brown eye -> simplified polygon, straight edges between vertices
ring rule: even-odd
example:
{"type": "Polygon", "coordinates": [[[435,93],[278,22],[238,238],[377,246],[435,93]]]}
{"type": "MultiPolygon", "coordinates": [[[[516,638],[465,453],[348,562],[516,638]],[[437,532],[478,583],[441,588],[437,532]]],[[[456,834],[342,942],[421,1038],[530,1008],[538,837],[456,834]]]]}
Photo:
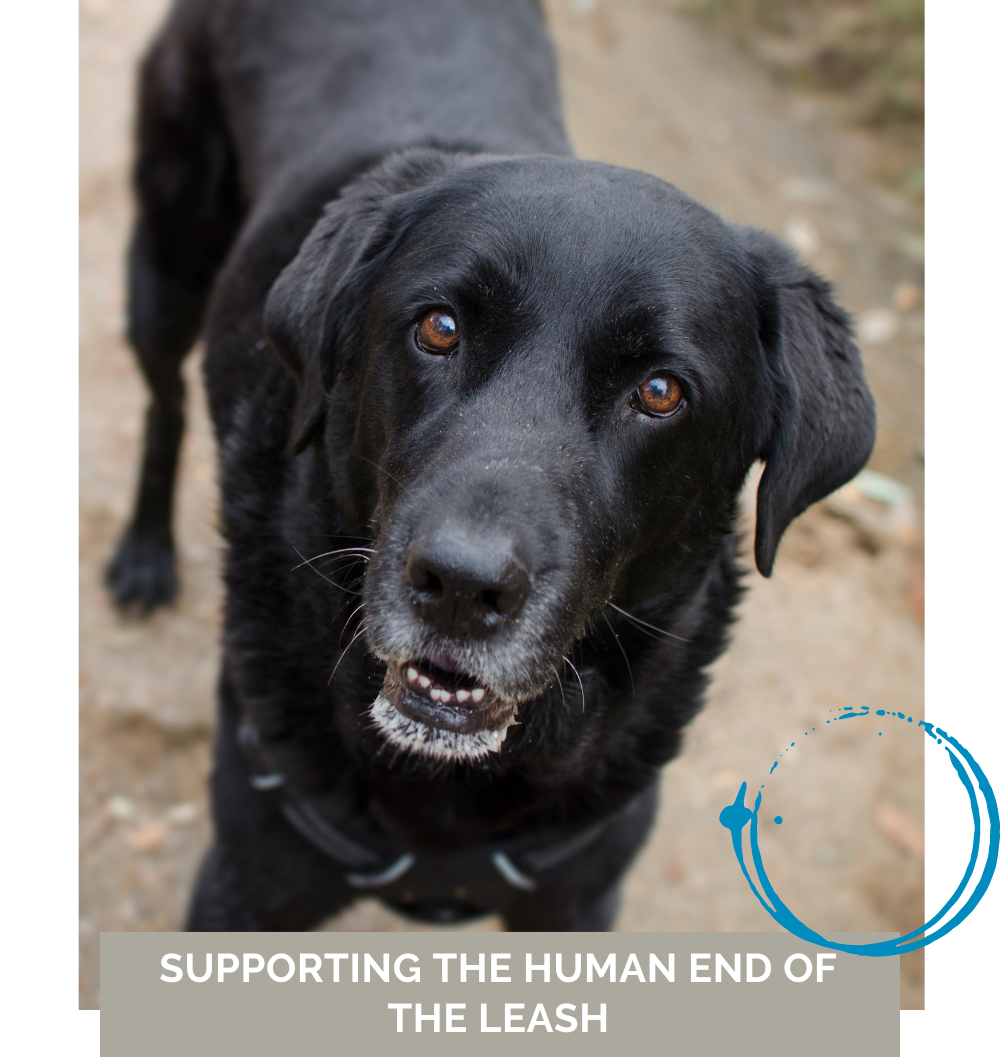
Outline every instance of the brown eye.
{"type": "Polygon", "coordinates": [[[456,319],[444,309],[435,309],[425,314],[419,322],[417,330],[417,341],[421,348],[427,352],[440,355],[449,353],[455,349],[460,339],[456,319]]]}
{"type": "Polygon", "coordinates": [[[670,374],[654,375],[641,384],[633,393],[628,402],[631,409],[656,417],[670,417],[682,406],[684,395],[680,382],[670,374]]]}

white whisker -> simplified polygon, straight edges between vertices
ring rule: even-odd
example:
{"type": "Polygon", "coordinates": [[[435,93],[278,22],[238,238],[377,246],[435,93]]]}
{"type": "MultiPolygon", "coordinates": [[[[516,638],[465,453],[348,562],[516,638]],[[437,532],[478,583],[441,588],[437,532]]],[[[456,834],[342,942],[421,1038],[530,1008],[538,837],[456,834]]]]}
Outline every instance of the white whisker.
{"type": "Polygon", "coordinates": [[[360,561],[369,562],[370,560],[367,556],[359,555],[344,554],[323,560],[322,558],[312,559],[312,561],[320,561],[323,568],[328,568],[345,563],[350,563],[352,566],[360,561]]]}
{"type": "Polygon", "coordinates": [[[335,555],[353,555],[366,560],[371,560],[367,555],[378,553],[372,548],[344,548],[330,551],[319,554],[307,559],[301,553],[298,549],[293,547],[293,548],[302,560],[300,564],[294,567],[292,571],[295,571],[305,565],[309,565],[318,560],[335,555]]]}
{"type": "Polygon", "coordinates": [[[359,628],[357,632],[348,644],[341,654],[334,668],[328,681],[328,685],[329,685],[344,658],[351,647],[360,635],[366,630],[366,627],[363,623],[359,628]]]}
{"type": "Polygon", "coordinates": [[[403,491],[408,494],[409,490],[406,486],[387,470],[377,463],[355,452],[354,456],[362,461],[367,463],[375,468],[395,482],[403,491]]]}
{"type": "Polygon", "coordinates": [[[660,635],[686,644],[690,644],[691,640],[682,637],[664,630],[648,623],[638,618],[610,602],[609,601],[608,605],[636,625],[640,627],[656,633],[660,635]]]}
{"type": "Polygon", "coordinates": [[[581,693],[581,710],[585,712],[585,691],[583,682],[579,672],[570,660],[564,656],[563,659],[569,665],[576,675],[580,685],[581,693]]]}
{"type": "Polygon", "coordinates": [[[377,552],[369,548],[346,548],[309,558],[305,558],[297,548],[293,547],[296,553],[302,560],[299,564],[292,568],[293,572],[305,566],[309,567],[322,579],[343,593],[356,596],[360,593],[350,589],[334,580],[314,564],[322,558],[332,555],[339,556],[333,558],[327,563],[327,567],[333,566],[336,562],[353,558],[355,562],[359,560],[370,561],[370,557],[361,551],[377,552]]]}
{"type": "MultiPolygon", "coordinates": [[[[340,590],[345,590],[342,587],[329,577],[323,574],[323,572],[311,565],[311,561],[315,559],[304,559],[302,563],[294,568],[297,569],[303,567],[301,566],[307,565],[320,577],[324,580],[340,590]]],[[[297,548],[293,548],[300,557],[303,557],[297,548]]]]}
{"type": "Polygon", "coordinates": [[[630,678],[633,696],[635,695],[635,690],[634,679],[630,663],[626,653],[614,628],[606,616],[602,611],[602,615],[608,627],[615,639],[625,661],[630,678]]]}
{"type": "Polygon", "coordinates": [[[557,683],[559,686],[564,707],[566,706],[565,694],[562,682],[558,672],[554,665],[552,669],[556,677],[557,683]]]}
{"type": "Polygon", "coordinates": [[[350,623],[354,616],[364,608],[366,602],[361,602],[350,615],[344,623],[344,627],[341,634],[340,641],[342,641],[343,636],[350,624],[350,623]]]}

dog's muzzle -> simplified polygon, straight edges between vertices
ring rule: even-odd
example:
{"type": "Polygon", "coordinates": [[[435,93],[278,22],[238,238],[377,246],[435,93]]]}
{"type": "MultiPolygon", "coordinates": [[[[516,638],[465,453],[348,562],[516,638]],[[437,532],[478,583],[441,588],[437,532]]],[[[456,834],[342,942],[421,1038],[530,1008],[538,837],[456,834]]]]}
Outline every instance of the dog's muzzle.
{"type": "Polygon", "coordinates": [[[383,736],[395,747],[434,758],[453,760],[475,760],[500,751],[509,727],[516,722],[517,704],[501,697],[441,658],[438,663],[417,660],[389,665],[382,689],[371,710],[371,716],[383,736]]]}

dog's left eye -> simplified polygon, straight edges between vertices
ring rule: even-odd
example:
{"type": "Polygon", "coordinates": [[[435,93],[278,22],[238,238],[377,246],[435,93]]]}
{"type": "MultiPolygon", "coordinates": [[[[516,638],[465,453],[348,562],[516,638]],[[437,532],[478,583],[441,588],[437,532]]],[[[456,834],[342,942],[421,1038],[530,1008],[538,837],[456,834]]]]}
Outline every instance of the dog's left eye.
{"type": "Polygon", "coordinates": [[[426,313],[420,320],[417,327],[417,342],[422,349],[430,354],[443,355],[452,352],[458,344],[459,334],[456,319],[444,309],[435,309],[426,313]]]}
{"type": "Polygon", "coordinates": [[[674,376],[667,374],[658,374],[647,379],[630,396],[629,407],[633,410],[655,417],[663,418],[673,416],[684,403],[684,392],[680,382],[674,376]]]}

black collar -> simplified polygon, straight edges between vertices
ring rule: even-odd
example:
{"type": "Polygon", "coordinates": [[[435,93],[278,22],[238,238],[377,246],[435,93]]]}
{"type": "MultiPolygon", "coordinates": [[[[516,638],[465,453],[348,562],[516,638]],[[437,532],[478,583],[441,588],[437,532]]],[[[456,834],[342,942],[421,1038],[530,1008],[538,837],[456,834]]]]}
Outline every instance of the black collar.
{"type": "MultiPolygon", "coordinates": [[[[239,723],[237,739],[251,773],[250,786],[260,794],[273,798],[284,817],[302,836],[344,870],[343,877],[348,885],[362,890],[388,886],[401,878],[417,863],[419,853],[381,834],[378,848],[348,835],[332,824],[314,800],[294,789],[283,774],[267,765],[257,729],[245,714],[239,723]]],[[[551,843],[516,853],[517,863],[510,857],[513,850],[508,843],[485,845],[481,851],[496,872],[511,887],[524,891],[537,889],[538,881],[533,875],[552,869],[581,852],[600,836],[613,819],[607,818],[551,843]]]]}

